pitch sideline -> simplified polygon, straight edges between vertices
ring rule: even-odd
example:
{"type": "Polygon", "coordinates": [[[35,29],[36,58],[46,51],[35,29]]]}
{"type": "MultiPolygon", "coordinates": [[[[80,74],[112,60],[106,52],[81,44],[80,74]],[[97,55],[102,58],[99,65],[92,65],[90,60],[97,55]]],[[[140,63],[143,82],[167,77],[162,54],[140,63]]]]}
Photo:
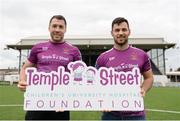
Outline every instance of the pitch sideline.
{"type": "MultiPolygon", "coordinates": [[[[153,109],[146,109],[147,111],[158,112],[169,113],[180,114],[180,111],[175,111],[167,110],[153,109]]],[[[22,107],[24,105],[20,104],[11,104],[7,105],[0,105],[0,107],[22,107]]]]}

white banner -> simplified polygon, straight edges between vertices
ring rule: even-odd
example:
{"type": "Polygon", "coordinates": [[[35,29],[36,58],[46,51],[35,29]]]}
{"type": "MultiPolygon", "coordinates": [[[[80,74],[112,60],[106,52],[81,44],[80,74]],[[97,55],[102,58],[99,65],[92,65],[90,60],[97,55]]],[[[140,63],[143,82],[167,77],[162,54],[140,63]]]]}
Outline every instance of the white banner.
{"type": "Polygon", "coordinates": [[[68,66],[69,72],[65,72],[63,67],[59,67],[57,72],[53,71],[50,73],[39,72],[34,68],[29,68],[26,70],[27,80],[28,85],[26,91],[24,95],[24,110],[70,110],[77,111],[88,110],[95,111],[102,110],[125,111],[140,111],[144,110],[144,106],[143,99],[140,93],[141,75],[138,68],[133,68],[132,71],[124,72],[117,72],[112,68],[105,68],[103,67],[97,70],[96,68],[92,67],[87,67],[85,63],[81,61],[77,61],[75,62],[71,62],[68,66]]]}

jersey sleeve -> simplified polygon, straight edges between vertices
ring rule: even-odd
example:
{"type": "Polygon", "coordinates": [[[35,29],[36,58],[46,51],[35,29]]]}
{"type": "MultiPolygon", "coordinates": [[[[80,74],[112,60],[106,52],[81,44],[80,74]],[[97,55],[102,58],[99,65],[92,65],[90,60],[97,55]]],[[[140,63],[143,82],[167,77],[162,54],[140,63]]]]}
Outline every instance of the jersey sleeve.
{"type": "Polygon", "coordinates": [[[74,57],[73,61],[83,60],[82,59],[82,58],[80,50],[77,48],[76,48],[74,52],[74,57]]]}
{"type": "Polygon", "coordinates": [[[151,62],[149,57],[145,52],[144,57],[144,63],[142,68],[142,72],[145,72],[151,69],[151,62]]]}
{"type": "Polygon", "coordinates": [[[95,66],[98,70],[99,68],[104,66],[104,57],[103,59],[104,56],[102,54],[97,58],[95,66]]]}
{"type": "Polygon", "coordinates": [[[33,46],[30,52],[28,59],[31,63],[36,64],[37,62],[37,50],[38,50],[36,45],[34,46],[33,46]]]}

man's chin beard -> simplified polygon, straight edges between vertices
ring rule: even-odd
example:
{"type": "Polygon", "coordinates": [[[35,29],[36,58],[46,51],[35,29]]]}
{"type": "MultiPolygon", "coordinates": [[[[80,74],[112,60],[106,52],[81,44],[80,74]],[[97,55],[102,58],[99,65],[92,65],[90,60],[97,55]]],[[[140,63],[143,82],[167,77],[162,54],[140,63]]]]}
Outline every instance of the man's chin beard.
{"type": "Polygon", "coordinates": [[[63,40],[61,39],[53,39],[54,42],[61,42],[63,40]]]}
{"type": "Polygon", "coordinates": [[[61,43],[63,40],[61,39],[53,39],[53,42],[61,43]]]}
{"type": "Polygon", "coordinates": [[[57,39],[53,37],[52,38],[53,42],[62,42],[63,41],[63,37],[62,37],[58,39],[57,39]]]}
{"type": "Polygon", "coordinates": [[[115,42],[117,45],[122,46],[127,44],[128,40],[126,40],[122,43],[120,43],[116,41],[115,42]]]}

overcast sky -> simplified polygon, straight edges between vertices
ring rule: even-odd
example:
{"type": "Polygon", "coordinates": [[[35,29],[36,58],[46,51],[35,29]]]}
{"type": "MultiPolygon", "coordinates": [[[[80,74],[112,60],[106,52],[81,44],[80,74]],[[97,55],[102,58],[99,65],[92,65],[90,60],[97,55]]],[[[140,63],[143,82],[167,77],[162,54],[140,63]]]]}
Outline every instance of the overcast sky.
{"type": "MultiPolygon", "coordinates": [[[[131,37],[163,37],[165,41],[175,43],[180,43],[180,4],[179,0],[0,0],[0,46],[1,44],[0,53],[0,68],[18,67],[18,57],[19,53],[15,50],[4,50],[7,44],[15,44],[20,41],[21,38],[32,36],[49,35],[48,30],[48,24],[49,20],[52,16],[56,14],[60,14],[64,16],[67,20],[67,31],[66,36],[71,35],[97,35],[110,36],[111,23],[114,18],[121,16],[127,18],[129,22],[131,30],[131,37]]],[[[176,69],[180,66],[180,53],[179,44],[178,44],[176,48],[166,51],[166,57],[167,69],[171,68],[176,69]]]]}

